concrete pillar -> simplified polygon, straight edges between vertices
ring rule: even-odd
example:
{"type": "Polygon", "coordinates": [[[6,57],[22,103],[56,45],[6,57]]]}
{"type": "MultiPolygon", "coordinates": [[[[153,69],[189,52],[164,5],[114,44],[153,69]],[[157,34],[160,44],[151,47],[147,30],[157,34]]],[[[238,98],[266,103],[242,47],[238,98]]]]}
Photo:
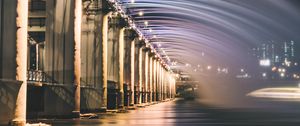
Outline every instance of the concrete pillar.
{"type": "Polygon", "coordinates": [[[16,59],[16,80],[21,81],[22,81],[22,84],[19,90],[16,101],[16,106],[13,119],[12,122],[13,125],[18,125],[25,126],[26,122],[26,112],[27,82],[26,74],[27,72],[27,33],[28,27],[27,29],[28,19],[28,0],[17,0],[17,7],[16,11],[17,15],[16,20],[16,59]]]}
{"type": "Polygon", "coordinates": [[[165,74],[165,78],[164,76],[165,80],[164,78],[165,86],[165,99],[168,99],[169,97],[169,87],[168,83],[169,85],[168,81],[168,77],[167,72],[164,68],[165,74]]]}
{"type": "Polygon", "coordinates": [[[173,84],[173,98],[175,98],[176,92],[176,81],[174,77],[172,78],[173,80],[172,84],[173,82],[172,86],[173,84]]]}
{"type": "Polygon", "coordinates": [[[148,55],[146,56],[149,56],[149,102],[152,103],[153,99],[152,100],[153,94],[153,75],[152,77],[153,72],[151,71],[153,71],[152,66],[153,68],[153,58],[152,57],[148,55]]]}
{"type": "Polygon", "coordinates": [[[164,78],[163,71],[161,63],[160,65],[161,79],[160,81],[161,85],[161,99],[163,102],[164,98],[163,100],[164,90],[163,78],[164,80],[163,76],[164,78]]]}
{"type": "Polygon", "coordinates": [[[169,91],[169,98],[172,99],[172,89],[173,87],[171,83],[171,75],[169,71],[168,73],[168,77],[169,91]]]}
{"type": "Polygon", "coordinates": [[[142,102],[142,88],[143,80],[143,76],[142,71],[143,73],[142,60],[143,57],[142,52],[143,48],[141,46],[139,49],[139,63],[138,61],[139,64],[139,68],[138,66],[139,70],[139,76],[138,91],[139,93],[138,104],[141,104],[142,102]]]}
{"type": "Polygon", "coordinates": [[[123,109],[124,105],[124,80],[123,76],[124,78],[123,72],[124,74],[124,34],[125,28],[121,28],[119,31],[119,42],[118,46],[119,45],[118,49],[119,55],[118,60],[119,58],[118,62],[119,72],[118,89],[119,87],[118,92],[118,98],[119,96],[118,104],[118,108],[123,109]]]}
{"type": "Polygon", "coordinates": [[[108,49],[107,51],[108,43],[108,19],[110,15],[111,17],[112,12],[109,12],[103,16],[102,33],[102,65],[102,89],[101,93],[102,93],[100,98],[101,98],[102,103],[100,108],[105,111],[107,110],[107,76],[108,72],[107,67],[107,59],[108,49]]]}
{"type": "Polygon", "coordinates": [[[157,83],[157,71],[156,67],[157,69],[156,60],[155,58],[152,59],[153,65],[153,69],[152,67],[153,71],[153,101],[157,101],[156,94],[157,96],[157,85],[156,87],[157,83]]]}
{"type": "Polygon", "coordinates": [[[164,84],[163,82],[164,76],[163,70],[161,64],[159,64],[160,74],[160,100],[163,101],[164,99],[163,100],[164,91],[163,85],[164,87],[163,83],[164,84]]]}
{"type": "Polygon", "coordinates": [[[144,100],[146,104],[148,101],[148,94],[149,90],[148,87],[149,89],[148,83],[149,85],[149,80],[148,82],[149,76],[148,78],[149,74],[148,72],[149,66],[148,68],[149,63],[149,59],[148,52],[146,49],[145,56],[145,62],[144,60],[145,64],[145,70],[144,74],[145,72],[144,77],[144,81],[145,79],[144,86],[144,100]]]}
{"type": "Polygon", "coordinates": [[[162,100],[165,100],[165,72],[163,67],[161,65],[162,75],[162,100]]]}
{"type": "Polygon", "coordinates": [[[81,69],[81,58],[80,54],[81,54],[80,50],[81,46],[81,26],[82,8],[82,0],[75,0],[74,17],[74,75],[75,93],[75,97],[74,95],[75,103],[73,112],[74,116],[79,118],[80,116],[80,87],[81,69]]]}
{"type": "Polygon", "coordinates": [[[134,65],[135,61],[135,40],[131,41],[131,47],[130,56],[131,54],[130,58],[130,62],[131,68],[130,67],[131,71],[130,69],[131,77],[130,89],[132,92],[130,98],[131,96],[130,101],[130,106],[133,106],[134,104],[134,91],[135,75],[135,71],[134,73],[135,69],[135,63],[134,65]]]}
{"type": "Polygon", "coordinates": [[[161,96],[160,91],[161,91],[161,87],[160,84],[161,86],[160,79],[161,79],[160,76],[161,74],[160,69],[160,65],[159,61],[156,61],[157,67],[157,101],[160,101],[161,100],[161,96]]]}

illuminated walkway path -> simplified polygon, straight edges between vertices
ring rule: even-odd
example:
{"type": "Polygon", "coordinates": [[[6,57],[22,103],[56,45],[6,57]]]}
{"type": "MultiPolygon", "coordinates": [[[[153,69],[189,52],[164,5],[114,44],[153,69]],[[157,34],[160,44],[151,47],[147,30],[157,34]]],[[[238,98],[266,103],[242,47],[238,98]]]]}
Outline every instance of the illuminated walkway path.
{"type": "Polygon", "coordinates": [[[299,126],[300,122],[299,118],[300,114],[298,113],[286,113],[272,112],[265,110],[254,110],[256,111],[241,109],[233,109],[235,110],[227,109],[223,109],[209,108],[199,104],[194,101],[188,101],[177,99],[177,100],[154,105],[139,109],[135,110],[129,111],[129,113],[115,113],[111,114],[99,115],[99,119],[63,120],[41,120],[39,121],[58,126],[58,125],[65,126],[78,126],[113,125],[125,125],[129,126],[134,125],[165,125],[163,126],[172,125],[184,125],[213,126],[299,126]]]}

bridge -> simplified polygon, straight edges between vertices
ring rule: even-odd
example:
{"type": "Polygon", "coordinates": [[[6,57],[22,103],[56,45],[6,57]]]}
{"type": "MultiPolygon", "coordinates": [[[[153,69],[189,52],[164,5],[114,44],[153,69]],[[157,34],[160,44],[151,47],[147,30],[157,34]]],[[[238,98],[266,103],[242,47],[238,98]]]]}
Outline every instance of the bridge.
{"type": "MultiPolygon", "coordinates": [[[[280,18],[272,17],[273,12],[264,12],[260,10],[255,11],[256,4],[238,1],[209,1],[158,0],[23,0],[0,0],[0,121],[0,125],[25,125],[28,120],[35,121],[42,118],[51,119],[55,118],[64,119],[81,119],[92,113],[124,113],[128,111],[146,107],[146,113],[152,107],[157,110],[162,107],[174,105],[174,113],[180,111],[176,106],[186,102],[175,100],[175,96],[198,97],[197,91],[210,92],[227,92],[226,88],[207,88],[209,81],[226,80],[231,77],[240,80],[256,83],[252,78],[258,76],[264,83],[268,79],[276,80],[276,77],[283,81],[287,80],[294,85],[299,79],[297,52],[293,52],[297,49],[297,29],[276,20],[280,18]],[[284,57],[272,54],[272,59],[268,59],[269,54],[265,48],[274,48],[274,44],[270,46],[263,45],[264,57],[259,57],[254,51],[260,53],[257,45],[266,38],[272,38],[269,43],[283,38],[294,39],[284,42],[284,57]],[[262,70],[256,62],[257,56],[264,64],[262,70]],[[270,34],[273,29],[282,31],[270,34]],[[248,57],[249,53],[255,55],[254,57],[248,57]]],[[[294,1],[281,1],[267,3],[277,7],[269,7],[283,15],[287,13],[292,24],[297,24],[296,13],[298,3],[294,1]],[[291,3],[296,3],[293,7],[291,3]]],[[[240,88],[244,94],[256,88],[240,88]]],[[[188,102],[192,109],[197,109],[193,105],[198,103],[188,102]]],[[[135,118],[135,114],[128,117],[119,117],[127,119],[135,118]]],[[[239,89],[240,86],[234,85],[232,89],[239,89]]],[[[159,125],[165,125],[160,121],[159,125]]]]}

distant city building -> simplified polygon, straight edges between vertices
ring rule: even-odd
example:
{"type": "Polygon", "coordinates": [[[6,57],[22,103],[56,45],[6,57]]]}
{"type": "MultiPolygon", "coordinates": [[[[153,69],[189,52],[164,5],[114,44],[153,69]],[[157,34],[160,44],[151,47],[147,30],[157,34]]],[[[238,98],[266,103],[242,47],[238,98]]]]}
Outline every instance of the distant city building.
{"type": "Polygon", "coordinates": [[[262,68],[259,75],[264,78],[271,79],[291,79],[291,78],[295,79],[299,79],[299,74],[298,70],[299,68],[298,64],[298,60],[296,57],[297,51],[300,51],[295,49],[295,43],[292,39],[291,41],[277,42],[271,41],[265,42],[260,45],[257,47],[252,49],[252,54],[256,59],[257,57],[257,62],[262,68]]]}

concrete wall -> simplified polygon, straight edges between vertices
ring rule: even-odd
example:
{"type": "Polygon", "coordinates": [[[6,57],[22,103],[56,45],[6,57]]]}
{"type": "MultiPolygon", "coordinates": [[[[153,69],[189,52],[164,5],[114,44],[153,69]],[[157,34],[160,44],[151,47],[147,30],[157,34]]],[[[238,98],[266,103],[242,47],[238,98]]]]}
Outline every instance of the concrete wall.
{"type": "Polygon", "coordinates": [[[1,41],[2,47],[0,54],[2,57],[1,61],[2,63],[2,68],[1,72],[2,74],[2,78],[6,79],[10,79],[15,80],[16,78],[16,65],[15,61],[16,53],[16,22],[16,0],[1,0],[2,4],[3,4],[1,10],[2,10],[2,14],[1,17],[6,17],[1,19],[2,24],[1,28],[2,32],[2,37],[1,41]]]}
{"type": "Polygon", "coordinates": [[[44,89],[44,110],[41,114],[41,115],[52,116],[69,116],[71,113],[74,107],[74,87],[72,86],[45,86],[43,87],[44,89]]]}
{"type": "Polygon", "coordinates": [[[81,111],[82,113],[89,112],[95,112],[99,110],[101,106],[100,106],[102,102],[100,98],[101,95],[99,94],[101,93],[99,89],[91,88],[81,88],[81,111]]]}
{"type": "Polygon", "coordinates": [[[45,61],[44,71],[49,77],[53,79],[53,84],[60,84],[58,85],[45,85],[44,93],[44,109],[43,114],[48,115],[66,115],[71,114],[74,107],[74,86],[73,82],[74,78],[74,1],[66,0],[46,0],[46,25],[45,57],[45,61]]]}
{"type": "Polygon", "coordinates": [[[0,3],[0,78],[2,78],[2,60],[3,62],[2,58],[2,54],[3,54],[1,50],[3,50],[2,47],[3,42],[2,37],[2,32],[3,28],[2,30],[3,24],[2,25],[3,15],[2,17],[3,13],[2,15],[3,10],[2,12],[3,6],[3,1],[1,0],[0,3]]]}
{"type": "Polygon", "coordinates": [[[130,74],[131,67],[130,65],[131,61],[130,57],[131,53],[131,40],[129,40],[127,36],[128,36],[128,32],[125,32],[125,36],[124,47],[124,57],[123,55],[124,59],[124,83],[129,84],[130,82],[131,77],[130,74]]]}
{"type": "Polygon", "coordinates": [[[119,75],[118,74],[118,54],[119,56],[118,49],[118,41],[119,31],[116,25],[116,19],[112,18],[110,21],[109,25],[108,38],[108,80],[111,81],[118,82],[119,75]]]}
{"type": "MultiPolygon", "coordinates": [[[[101,68],[102,62],[102,35],[102,22],[104,14],[101,12],[94,13],[91,11],[85,11],[89,5],[91,6],[89,1],[84,1],[83,6],[84,10],[83,11],[82,21],[81,52],[81,87],[81,112],[94,112],[100,110],[101,105],[102,101],[100,100],[101,94],[102,88],[101,90],[102,84],[101,82],[102,78],[102,66],[101,68]]],[[[102,1],[98,1],[97,5],[101,8],[106,8],[102,1]]]]}
{"type": "Polygon", "coordinates": [[[0,125],[3,124],[8,124],[8,122],[12,120],[14,115],[14,110],[16,106],[17,92],[18,94],[20,86],[21,82],[16,81],[16,64],[15,60],[16,54],[16,19],[16,0],[1,0],[0,3],[0,108],[0,125]]]}
{"type": "MultiPolygon", "coordinates": [[[[100,83],[102,78],[101,74],[102,68],[101,69],[102,59],[101,55],[102,49],[102,42],[101,44],[102,36],[102,22],[103,16],[102,12],[95,14],[91,12],[90,13],[83,10],[82,25],[82,32],[81,41],[82,39],[81,48],[81,85],[86,85],[96,87],[100,87],[100,83]]],[[[88,9],[87,6],[89,6],[90,2],[86,0],[83,4],[83,8],[88,9]]],[[[98,2],[98,6],[102,9],[102,2],[98,2]]]]}
{"type": "Polygon", "coordinates": [[[45,64],[44,71],[50,76],[57,82],[63,84],[73,84],[73,71],[74,67],[73,63],[74,53],[74,19],[74,2],[67,0],[47,0],[46,13],[46,31],[45,54],[45,64]]]}
{"type": "Polygon", "coordinates": [[[9,80],[0,80],[0,107],[1,105],[0,114],[0,125],[5,125],[9,123],[13,118],[14,114],[14,110],[16,106],[17,92],[18,94],[21,84],[21,82],[9,80]]]}

